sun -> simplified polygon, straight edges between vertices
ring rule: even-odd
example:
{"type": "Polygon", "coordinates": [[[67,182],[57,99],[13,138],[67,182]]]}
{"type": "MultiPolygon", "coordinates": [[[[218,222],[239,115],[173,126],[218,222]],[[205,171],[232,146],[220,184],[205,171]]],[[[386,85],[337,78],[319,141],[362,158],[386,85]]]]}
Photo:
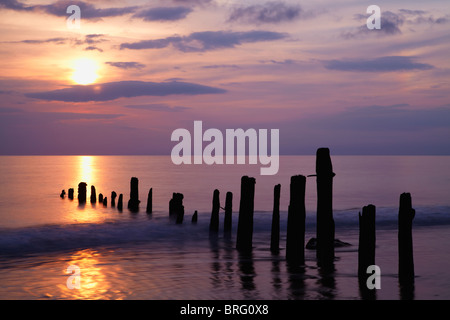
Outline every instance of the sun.
{"type": "Polygon", "coordinates": [[[96,61],[86,58],[81,58],[74,61],[72,68],[73,68],[72,79],[76,84],[85,85],[91,84],[95,82],[98,77],[97,71],[98,67],[96,61]]]}

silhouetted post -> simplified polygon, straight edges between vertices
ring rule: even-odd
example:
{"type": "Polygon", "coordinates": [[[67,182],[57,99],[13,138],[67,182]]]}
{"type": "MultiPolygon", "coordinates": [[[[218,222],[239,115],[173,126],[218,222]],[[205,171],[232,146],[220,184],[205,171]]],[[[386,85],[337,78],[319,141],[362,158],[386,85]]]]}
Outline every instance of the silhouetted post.
{"type": "Polygon", "coordinates": [[[413,253],[412,230],[412,222],[415,215],[415,211],[412,207],[411,197],[410,193],[403,193],[400,197],[400,204],[398,220],[398,242],[399,264],[399,279],[400,285],[412,285],[414,282],[414,270],[413,253]]]}
{"type": "Polygon", "coordinates": [[[112,191],[111,194],[111,206],[114,207],[115,207],[116,203],[115,200],[117,196],[117,193],[114,191],[112,191]]]}
{"type": "Polygon", "coordinates": [[[228,232],[227,233],[231,232],[232,228],[232,204],[233,196],[232,192],[228,192],[226,193],[225,208],[224,227],[224,232],[228,232]]]}
{"type": "Polygon", "coordinates": [[[253,223],[254,205],[255,183],[256,183],[255,179],[244,175],[241,179],[241,195],[239,211],[238,225],[236,247],[240,251],[248,253],[251,252],[252,248],[253,223]]]}
{"type": "Polygon", "coordinates": [[[290,189],[290,202],[288,208],[287,234],[286,245],[286,260],[295,264],[304,264],[305,231],[305,221],[306,217],[305,200],[306,177],[302,175],[291,176],[290,189]]]}
{"type": "Polygon", "coordinates": [[[132,177],[130,183],[130,199],[128,203],[128,209],[133,212],[137,212],[139,210],[139,206],[140,200],[139,202],[138,182],[138,178],[134,177],[132,177]]]}
{"type": "Polygon", "coordinates": [[[63,198],[65,197],[65,192],[64,188],[61,192],[60,197],[63,198]]]}
{"type": "Polygon", "coordinates": [[[117,209],[120,211],[122,211],[123,207],[123,194],[120,194],[118,200],[117,209]]]}
{"type": "Polygon", "coordinates": [[[213,193],[212,210],[209,228],[210,231],[217,232],[219,231],[219,215],[220,205],[219,190],[215,189],[213,193]]]}
{"type": "Polygon", "coordinates": [[[334,248],[335,226],[333,217],[332,196],[332,192],[333,178],[336,174],[333,172],[329,149],[327,148],[318,148],[316,156],[316,166],[317,188],[317,249],[316,253],[318,261],[318,265],[325,268],[332,267],[334,262],[334,248]]]}
{"type": "Polygon", "coordinates": [[[103,201],[104,197],[102,193],[99,193],[98,200],[99,203],[103,203],[103,201]]]}
{"type": "Polygon", "coordinates": [[[278,184],[274,186],[274,198],[273,213],[272,217],[271,234],[271,244],[270,249],[272,253],[277,253],[279,252],[279,248],[280,226],[280,216],[279,212],[280,198],[280,192],[281,186],[282,185],[278,184]]]}
{"type": "Polygon", "coordinates": [[[361,284],[365,287],[368,276],[371,276],[367,272],[367,268],[371,265],[375,265],[375,257],[376,235],[375,225],[376,207],[370,204],[369,206],[364,206],[362,210],[362,214],[359,212],[359,236],[358,259],[358,276],[361,284]]]}
{"type": "Polygon", "coordinates": [[[147,202],[146,213],[151,214],[152,212],[152,188],[150,188],[148,195],[147,202]]]}
{"type": "Polygon", "coordinates": [[[182,202],[184,197],[183,194],[179,193],[173,193],[172,198],[169,202],[169,216],[170,218],[174,218],[176,219],[176,223],[182,223],[184,216],[184,207],[182,202]]]}
{"type": "Polygon", "coordinates": [[[193,224],[197,223],[198,218],[198,214],[197,210],[196,210],[193,215],[191,221],[193,224]]]}
{"type": "Polygon", "coordinates": [[[92,203],[96,203],[97,200],[96,195],[96,191],[95,186],[92,185],[91,188],[90,202],[92,203]]]}
{"type": "Polygon", "coordinates": [[[103,202],[103,206],[105,206],[106,208],[107,204],[107,197],[104,197],[103,202]]]}
{"type": "Polygon", "coordinates": [[[80,203],[85,203],[86,201],[86,190],[87,184],[83,182],[80,182],[78,186],[78,199],[80,203]]]}
{"type": "Polygon", "coordinates": [[[75,199],[74,198],[74,190],[73,188],[69,188],[68,191],[68,198],[71,200],[75,199]]]}

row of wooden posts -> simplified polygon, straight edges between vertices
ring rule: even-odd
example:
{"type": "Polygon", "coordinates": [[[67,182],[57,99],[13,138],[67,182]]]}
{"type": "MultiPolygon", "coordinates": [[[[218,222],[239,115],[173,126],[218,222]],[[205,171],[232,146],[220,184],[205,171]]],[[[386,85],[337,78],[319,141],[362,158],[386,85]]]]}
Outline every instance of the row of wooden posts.
{"type": "MultiPolygon", "coordinates": [[[[315,176],[317,180],[317,198],[316,255],[318,266],[324,271],[330,271],[334,270],[335,248],[335,225],[333,217],[332,195],[333,171],[329,148],[318,148],[316,156],[316,172],[315,176]]],[[[286,259],[290,264],[303,265],[305,261],[305,197],[306,177],[302,175],[291,176],[286,239],[286,259]]],[[[398,223],[399,281],[401,285],[409,285],[414,283],[414,272],[412,234],[412,222],[415,212],[411,204],[411,197],[409,193],[405,193],[400,196],[398,223]]],[[[256,180],[244,175],[241,179],[241,185],[236,247],[241,253],[249,253],[252,249],[254,202],[256,180]]],[[[358,278],[365,284],[368,275],[367,270],[368,266],[375,265],[375,213],[376,209],[374,205],[364,206],[359,216],[358,278]]],[[[274,201],[272,221],[270,251],[275,254],[279,253],[280,222],[280,196],[281,184],[274,186],[274,201]]],[[[182,224],[184,217],[183,194],[174,192],[169,202],[169,216],[174,218],[177,224],[182,224]]],[[[215,189],[213,193],[212,210],[209,228],[211,232],[219,232],[219,213],[220,209],[219,190],[215,189]]],[[[138,178],[132,177],[130,184],[130,199],[128,203],[128,209],[136,213],[139,209],[138,178]]],[[[224,232],[230,232],[232,227],[232,204],[233,196],[232,192],[227,192],[225,204],[224,232]]],[[[86,183],[82,182],[78,186],[78,199],[80,203],[86,203],[86,183]]],[[[149,189],[146,212],[152,214],[152,189],[149,189]]],[[[96,203],[96,190],[92,185],[90,203],[96,203]]],[[[123,195],[119,194],[117,208],[122,211],[123,203],[123,195]]],[[[107,198],[99,194],[99,202],[107,206],[107,198]]],[[[112,191],[111,196],[111,205],[115,206],[116,193],[112,191]]],[[[192,217],[192,223],[197,222],[197,210],[192,217]]],[[[68,198],[73,199],[73,189],[69,189],[68,198]]],[[[60,197],[65,195],[64,189],[60,197]]]]}

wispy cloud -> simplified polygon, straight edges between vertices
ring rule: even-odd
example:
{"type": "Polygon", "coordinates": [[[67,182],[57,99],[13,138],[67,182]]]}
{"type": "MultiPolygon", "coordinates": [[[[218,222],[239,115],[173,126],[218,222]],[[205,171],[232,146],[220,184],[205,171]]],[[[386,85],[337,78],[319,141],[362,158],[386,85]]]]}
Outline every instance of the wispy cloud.
{"type": "MultiPolygon", "coordinates": [[[[401,28],[404,24],[411,25],[423,24],[424,23],[439,25],[450,22],[450,17],[448,14],[437,18],[427,12],[428,11],[420,10],[400,9],[396,12],[388,11],[382,12],[381,17],[381,29],[377,29],[369,30],[365,23],[353,30],[342,34],[342,37],[346,39],[350,39],[368,35],[369,34],[373,34],[381,36],[388,36],[402,34],[402,30],[401,28]]],[[[369,16],[369,14],[365,15],[361,14],[355,14],[354,19],[361,22],[365,22],[369,16]]]]}
{"type": "Polygon", "coordinates": [[[126,105],[123,107],[127,108],[143,110],[151,111],[168,112],[179,112],[190,109],[191,108],[180,106],[173,106],[173,107],[166,104],[147,104],[143,105],[126,105]]]}
{"type": "Polygon", "coordinates": [[[145,49],[158,49],[165,48],[171,45],[180,51],[185,52],[201,52],[227,48],[232,48],[245,43],[250,43],[268,41],[273,41],[283,39],[287,37],[287,33],[283,33],[268,31],[248,31],[244,32],[222,31],[206,31],[202,32],[196,32],[186,36],[175,36],[164,38],[151,40],[147,40],[131,43],[122,43],[120,46],[121,49],[132,49],[136,50],[145,49]]]}
{"type": "Polygon", "coordinates": [[[420,70],[428,70],[434,68],[432,65],[414,62],[415,57],[397,56],[387,56],[373,59],[333,60],[323,61],[324,67],[330,70],[346,71],[369,72],[388,72],[397,71],[420,70]]]}
{"type": "Polygon", "coordinates": [[[178,6],[176,7],[159,7],[143,10],[133,15],[134,18],[141,18],[145,21],[174,21],[183,19],[187,17],[187,15],[193,11],[190,7],[178,6]]]}
{"type": "Polygon", "coordinates": [[[110,62],[105,62],[105,64],[122,69],[141,69],[145,67],[145,65],[137,62],[114,62],[108,61],[110,62]]]}
{"type": "Polygon", "coordinates": [[[242,6],[234,8],[229,16],[228,21],[232,22],[236,21],[255,24],[270,23],[278,23],[291,21],[300,18],[304,13],[303,9],[297,4],[293,5],[289,5],[282,2],[266,2],[268,3],[246,6],[242,6]]]}
{"type": "Polygon", "coordinates": [[[15,0],[3,0],[0,3],[0,8],[3,8],[18,11],[45,12],[44,13],[56,16],[67,16],[66,10],[68,6],[73,5],[79,6],[82,13],[83,19],[94,20],[102,20],[100,18],[121,16],[135,12],[139,7],[137,6],[132,6],[113,8],[99,8],[87,2],[81,1],[63,0],[59,0],[52,4],[44,5],[27,5],[22,2],[15,0]]]}
{"type": "Polygon", "coordinates": [[[222,89],[193,83],[172,81],[174,82],[155,82],[133,81],[119,81],[85,86],[81,85],[72,86],[68,88],[50,91],[38,92],[26,94],[27,97],[52,101],[78,102],[99,101],[107,101],[122,98],[126,98],[142,96],[156,96],[179,95],[191,95],[212,94],[225,93],[226,91],[222,89]]]}

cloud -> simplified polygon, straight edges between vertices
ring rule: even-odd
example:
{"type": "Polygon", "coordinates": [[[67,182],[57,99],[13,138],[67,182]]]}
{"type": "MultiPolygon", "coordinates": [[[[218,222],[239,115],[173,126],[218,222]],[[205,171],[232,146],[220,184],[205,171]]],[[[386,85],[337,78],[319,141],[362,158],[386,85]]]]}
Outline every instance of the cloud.
{"type": "MultiPolygon", "coordinates": [[[[366,23],[360,26],[354,31],[347,32],[342,34],[342,37],[346,39],[350,39],[361,36],[365,36],[370,34],[374,34],[380,36],[401,34],[402,32],[400,28],[405,22],[403,15],[394,13],[389,11],[381,13],[381,29],[368,29],[366,23]]],[[[367,18],[371,15],[356,14],[354,16],[355,20],[362,20],[367,21],[367,18]]]]}
{"type": "Polygon", "coordinates": [[[288,5],[282,2],[266,2],[268,3],[252,5],[245,7],[241,6],[233,9],[228,19],[229,22],[239,21],[240,22],[257,24],[266,23],[280,23],[294,20],[300,17],[304,12],[302,8],[298,5],[288,5]]]}
{"type": "MultiPolygon", "coordinates": [[[[399,9],[397,13],[386,11],[381,13],[381,29],[377,29],[369,30],[365,23],[357,28],[353,31],[347,32],[342,34],[342,37],[346,39],[350,39],[361,36],[365,36],[370,34],[381,35],[391,35],[402,34],[401,28],[404,24],[415,25],[424,23],[441,25],[450,22],[450,16],[446,15],[438,18],[435,18],[426,11],[421,10],[399,9]]],[[[366,22],[370,14],[365,15],[361,14],[355,14],[353,19],[366,22]]]]}
{"type": "Polygon", "coordinates": [[[225,68],[236,69],[240,69],[241,67],[237,65],[233,64],[222,64],[218,65],[206,65],[201,67],[201,68],[208,69],[220,69],[225,68]]]}
{"type": "Polygon", "coordinates": [[[222,89],[192,83],[182,82],[159,82],[127,81],[119,81],[100,84],[86,85],[75,85],[67,88],[50,91],[32,93],[26,94],[27,97],[52,101],[77,102],[100,101],[108,101],[122,98],[126,98],[142,96],[163,96],[180,94],[183,95],[189,95],[212,94],[225,93],[226,91],[222,89]]]}
{"type": "Polygon", "coordinates": [[[103,49],[99,48],[95,46],[89,46],[84,49],[86,51],[91,51],[96,50],[100,52],[103,52],[103,49]]]}
{"type": "Polygon", "coordinates": [[[179,112],[190,109],[191,108],[180,106],[176,106],[172,107],[166,104],[147,104],[143,105],[126,105],[123,107],[128,108],[136,109],[153,111],[168,112],[179,112]]]}
{"type": "Polygon", "coordinates": [[[120,45],[120,49],[132,49],[136,50],[145,49],[159,49],[168,47],[170,45],[183,52],[201,52],[227,48],[232,48],[245,43],[251,43],[265,41],[270,41],[279,40],[287,37],[287,34],[283,33],[267,31],[251,31],[243,32],[221,31],[206,31],[202,32],[196,32],[186,36],[175,36],[159,39],[147,40],[131,43],[123,43],[120,45]]]}
{"type": "Polygon", "coordinates": [[[390,131],[414,131],[426,129],[446,128],[450,128],[450,123],[446,120],[450,118],[450,105],[441,107],[420,109],[413,109],[407,104],[400,104],[385,106],[375,105],[360,107],[352,107],[342,112],[328,116],[319,116],[308,118],[307,121],[310,126],[318,125],[331,130],[347,130],[351,128],[356,131],[377,131],[381,132],[390,131]]]}
{"type": "Polygon", "coordinates": [[[141,69],[145,67],[145,65],[137,62],[105,62],[105,64],[122,69],[141,69]]]}
{"type": "Polygon", "coordinates": [[[292,65],[296,64],[296,61],[291,59],[286,59],[281,61],[275,60],[271,59],[273,60],[260,60],[259,62],[263,64],[267,64],[267,63],[279,65],[292,65]]]}
{"type": "Polygon", "coordinates": [[[372,72],[388,72],[397,71],[420,70],[428,70],[434,68],[432,65],[414,62],[414,57],[396,56],[387,56],[378,58],[366,60],[367,59],[351,60],[333,60],[323,61],[325,68],[330,70],[347,71],[372,72]]]}
{"type": "Polygon", "coordinates": [[[52,4],[44,5],[37,5],[27,6],[23,3],[16,0],[3,0],[0,4],[0,8],[3,8],[18,11],[24,11],[41,12],[60,17],[66,17],[67,13],[66,11],[68,6],[73,5],[79,6],[82,13],[82,18],[90,20],[102,20],[100,18],[121,16],[135,12],[139,7],[137,6],[114,8],[97,8],[93,5],[83,1],[59,0],[52,4]]]}
{"type": "Polygon", "coordinates": [[[187,15],[193,11],[192,9],[187,7],[181,6],[175,7],[160,7],[144,10],[133,15],[134,18],[141,18],[145,21],[174,21],[184,19],[187,15]]]}
{"type": "Polygon", "coordinates": [[[89,44],[88,45],[92,46],[92,45],[107,41],[108,40],[104,39],[105,35],[103,34],[89,34],[80,39],[78,38],[72,38],[58,37],[43,39],[29,39],[7,42],[10,43],[17,43],[34,44],[53,43],[58,45],[65,44],[69,43],[76,46],[89,44]]]}

